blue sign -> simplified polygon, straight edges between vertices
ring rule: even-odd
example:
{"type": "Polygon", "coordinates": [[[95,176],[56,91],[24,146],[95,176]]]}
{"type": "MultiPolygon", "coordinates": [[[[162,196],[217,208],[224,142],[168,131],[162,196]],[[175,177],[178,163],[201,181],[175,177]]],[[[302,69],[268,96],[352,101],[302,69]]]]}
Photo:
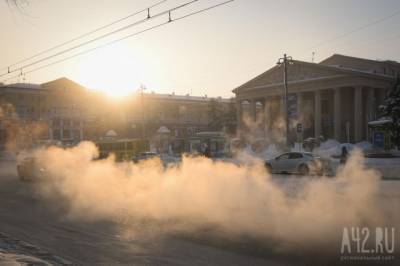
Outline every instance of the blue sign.
{"type": "Polygon", "coordinates": [[[384,133],[382,132],[374,132],[373,137],[373,143],[375,147],[384,148],[384,133]]]}

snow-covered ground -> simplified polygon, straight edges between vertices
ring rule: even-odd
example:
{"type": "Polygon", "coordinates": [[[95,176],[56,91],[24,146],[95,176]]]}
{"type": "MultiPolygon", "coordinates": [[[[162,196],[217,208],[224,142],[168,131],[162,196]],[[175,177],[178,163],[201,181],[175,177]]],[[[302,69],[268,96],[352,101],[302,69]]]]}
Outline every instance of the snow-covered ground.
{"type": "Polygon", "coordinates": [[[38,258],[32,256],[20,254],[10,253],[6,252],[1,249],[0,250],[0,265],[10,266],[29,265],[35,265],[42,266],[53,265],[51,264],[38,258]]]}
{"type": "Polygon", "coordinates": [[[50,265],[72,265],[72,263],[58,256],[52,254],[38,247],[26,242],[7,235],[3,233],[0,233],[0,265],[12,266],[29,265],[45,266],[50,265]]]}
{"type": "MultiPolygon", "coordinates": [[[[328,140],[322,143],[321,146],[315,149],[314,152],[322,157],[331,158],[332,162],[334,168],[337,168],[339,164],[339,157],[341,153],[342,147],[346,147],[350,154],[353,150],[357,149],[361,150],[365,154],[374,153],[372,144],[366,141],[360,142],[355,144],[347,143],[340,143],[335,140],[328,140]]],[[[386,178],[400,178],[400,157],[388,158],[381,158],[371,155],[373,156],[365,156],[364,163],[367,168],[370,168],[380,172],[381,175],[386,178]]],[[[390,154],[390,152],[387,153],[390,154]]]]}

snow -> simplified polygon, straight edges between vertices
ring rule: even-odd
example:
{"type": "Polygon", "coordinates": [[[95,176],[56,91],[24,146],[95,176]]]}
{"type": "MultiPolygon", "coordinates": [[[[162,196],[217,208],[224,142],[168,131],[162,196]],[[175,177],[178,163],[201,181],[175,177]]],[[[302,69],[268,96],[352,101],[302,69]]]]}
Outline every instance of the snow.
{"type": "Polygon", "coordinates": [[[340,156],[343,147],[347,147],[345,148],[350,152],[355,148],[357,148],[364,152],[368,152],[367,151],[372,149],[373,145],[367,141],[363,141],[355,144],[349,143],[341,143],[337,141],[332,139],[328,139],[328,140],[324,142],[318,147],[313,150],[313,153],[320,155],[321,157],[325,157],[340,156]]]}
{"type": "Polygon", "coordinates": [[[275,144],[270,144],[267,149],[266,149],[262,152],[261,157],[265,159],[270,159],[274,158],[280,154],[282,153],[277,147],[275,144]]]}
{"type": "Polygon", "coordinates": [[[51,265],[53,265],[45,261],[35,257],[27,255],[11,253],[5,252],[4,250],[0,249],[0,265],[11,266],[32,265],[44,266],[51,265]]]}
{"type": "Polygon", "coordinates": [[[376,126],[383,125],[389,123],[393,122],[392,121],[392,119],[388,118],[384,119],[380,119],[375,121],[372,121],[368,122],[368,125],[372,126],[376,126]]]}
{"type": "MultiPolygon", "coordinates": [[[[318,148],[314,149],[313,153],[315,153],[323,157],[331,157],[333,166],[335,168],[337,168],[339,164],[338,158],[332,158],[332,156],[336,157],[340,156],[342,147],[346,147],[350,153],[355,148],[359,149],[365,153],[372,149],[373,145],[367,141],[363,141],[355,144],[347,143],[340,143],[335,140],[329,139],[321,144],[318,148]]],[[[368,158],[368,157],[364,159],[364,165],[368,168],[370,168],[380,172],[381,175],[386,178],[400,178],[400,157],[394,158],[368,158]]]]}
{"type": "Polygon", "coordinates": [[[379,172],[383,177],[393,179],[400,179],[400,157],[396,157],[398,158],[365,158],[365,159],[364,163],[367,168],[370,168],[375,170],[379,172]]]}

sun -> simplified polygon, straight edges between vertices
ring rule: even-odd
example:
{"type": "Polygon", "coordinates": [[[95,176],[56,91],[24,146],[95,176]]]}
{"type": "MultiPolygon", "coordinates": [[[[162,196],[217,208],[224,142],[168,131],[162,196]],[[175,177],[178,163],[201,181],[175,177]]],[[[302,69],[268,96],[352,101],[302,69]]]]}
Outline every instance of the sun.
{"type": "Polygon", "coordinates": [[[95,51],[82,58],[78,64],[77,69],[78,71],[76,79],[82,84],[89,88],[101,91],[112,97],[120,98],[133,93],[143,84],[145,84],[151,75],[148,70],[145,58],[141,55],[135,54],[134,50],[122,44],[116,44],[95,51]]]}

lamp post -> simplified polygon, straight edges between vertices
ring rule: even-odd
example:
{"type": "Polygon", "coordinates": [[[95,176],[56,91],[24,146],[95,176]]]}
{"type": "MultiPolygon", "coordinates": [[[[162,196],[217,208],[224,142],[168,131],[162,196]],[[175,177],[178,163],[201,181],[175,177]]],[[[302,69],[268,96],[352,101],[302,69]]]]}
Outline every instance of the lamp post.
{"type": "Polygon", "coordinates": [[[283,80],[284,88],[283,97],[284,111],[285,123],[285,127],[286,145],[288,148],[289,144],[288,138],[289,132],[289,126],[288,107],[288,93],[287,74],[287,67],[288,63],[293,65],[293,61],[291,56],[287,56],[285,53],[283,58],[279,58],[277,64],[279,66],[283,65],[283,80]]]}

